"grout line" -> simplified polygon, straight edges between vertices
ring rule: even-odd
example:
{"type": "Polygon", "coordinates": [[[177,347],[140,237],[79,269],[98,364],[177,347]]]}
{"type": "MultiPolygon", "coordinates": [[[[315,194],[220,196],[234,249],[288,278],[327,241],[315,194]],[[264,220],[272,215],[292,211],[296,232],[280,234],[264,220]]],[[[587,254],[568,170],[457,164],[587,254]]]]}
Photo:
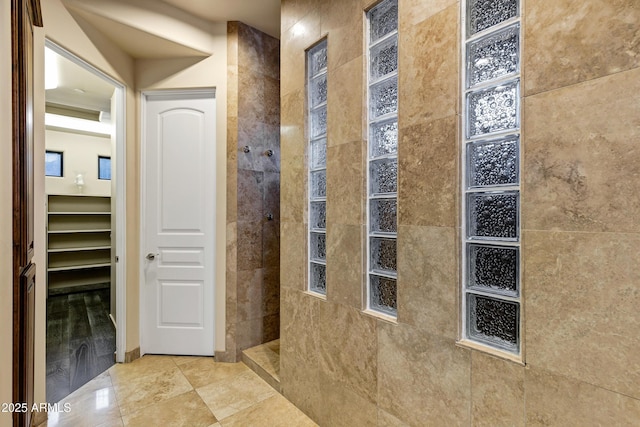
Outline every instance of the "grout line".
{"type": "Polygon", "coordinates": [[[560,90],[565,89],[584,84],[598,80],[625,73],[634,71],[639,69],[640,67],[634,67],[632,68],[626,69],[599,76],[595,76],[587,79],[565,85],[564,86],[556,87],[525,95],[523,90],[522,97],[524,99],[560,90]]]}

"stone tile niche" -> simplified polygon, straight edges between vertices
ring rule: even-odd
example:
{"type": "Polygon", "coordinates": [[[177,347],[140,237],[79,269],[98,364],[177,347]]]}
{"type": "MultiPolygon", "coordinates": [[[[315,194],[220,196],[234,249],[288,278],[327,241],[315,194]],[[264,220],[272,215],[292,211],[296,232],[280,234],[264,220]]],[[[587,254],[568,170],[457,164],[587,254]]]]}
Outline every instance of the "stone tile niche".
{"type": "Polygon", "coordinates": [[[279,41],[240,22],[228,22],[228,70],[227,201],[226,352],[215,354],[219,361],[237,361],[242,350],[279,338],[280,168],[280,98],[279,41]]]}

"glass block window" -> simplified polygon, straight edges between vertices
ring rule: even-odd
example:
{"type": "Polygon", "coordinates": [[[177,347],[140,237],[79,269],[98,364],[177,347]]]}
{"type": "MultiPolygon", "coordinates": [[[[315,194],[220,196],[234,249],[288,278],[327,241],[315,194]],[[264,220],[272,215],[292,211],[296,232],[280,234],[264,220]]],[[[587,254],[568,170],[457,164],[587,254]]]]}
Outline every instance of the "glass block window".
{"type": "Polygon", "coordinates": [[[463,139],[464,164],[463,179],[463,288],[462,308],[463,314],[463,339],[518,356],[521,352],[520,226],[520,101],[521,24],[520,19],[520,0],[466,0],[466,27],[464,31],[464,90],[462,96],[465,112],[463,139]]]}
{"type": "Polygon", "coordinates": [[[367,309],[393,317],[397,316],[397,199],[398,165],[397,155],[398,141],[398,9],[397,0],[384,0],[367,12],[368,30],[368,118],[369,122],[368,143],[368,220],[368,242],[367,309]]]}
{"type": "Polygon", "coordinates": [[[326,190],[327,186],[326,175],[327,147],[327,40],[325,38],[306,52],[307,68],[308,145],[308,208],[309,240],[308,256],[309,260],[308,281],[308,290],[313,293],[326,295],[326,190]]]}
{"type": "Polygon", "coordinates": [[[47,150],[45,153],[45,176],[56,177],[63,177],[63,152],[51,151],[47,150]]]}
{"type": "Polygon", "coordinates": [[[479,32],[494,27],[519,15],[520,0],[467,0],[467,19],[468,25],[467,32],[469,37],[479,32]]]}

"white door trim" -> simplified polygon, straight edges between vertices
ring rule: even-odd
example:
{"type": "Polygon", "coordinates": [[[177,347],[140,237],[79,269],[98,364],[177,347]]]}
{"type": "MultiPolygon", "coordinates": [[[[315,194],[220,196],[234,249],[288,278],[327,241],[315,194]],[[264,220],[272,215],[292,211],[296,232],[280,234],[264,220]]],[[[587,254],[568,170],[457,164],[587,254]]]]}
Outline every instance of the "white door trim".
{"type": "Polygon", "coordinates": [[[117,322],[116,333],[116,362],[120,363],[124,362],[126,347],[126,227],[126,105],[125,97],[126,87],[121,83],[79,57],[48,39],[45,39],[45,46],[88,71],[96,75],[114,86],[115,90],[114,94],[116,107],[115,124],[116,154],[116,167],[115,176],[116,192],[115,196],[116,228],[115,232],[111,231],[116,235],[116,256],[119,260],[116,264],[116,318],[117,322]]]}
{"type": "MultiPolygon", "coordinates": [[[[215,88],[194,88],[192,89],[175,89],[149,90],[140,92],[140,190],[140,223],[139,246],[139,325],[140,347],[140,356],[146,354],[144,323],[147,318],[145,305],[146,299],[145,285],[146,281],[144,263],[146,252],[146,237],[147,235],[146,220],[147,209],[145,201],[147,200],[146,183],[147,160],[146,141],[147,100],[157,100],[172,99],[178,96],[182,99],[197,99],[205,97],[209,97],[215,99],[216,92],[215,88]]],[[[211,307],[215,307],[215,299],[211,307]]],[[[216,249],[215,240],[214,241],[214,250],[216,249]]],[[[214,298],[216,293],[214,288],[214,298]]],[[[216,228],[214,224],[214,233],[216,228]]]]}

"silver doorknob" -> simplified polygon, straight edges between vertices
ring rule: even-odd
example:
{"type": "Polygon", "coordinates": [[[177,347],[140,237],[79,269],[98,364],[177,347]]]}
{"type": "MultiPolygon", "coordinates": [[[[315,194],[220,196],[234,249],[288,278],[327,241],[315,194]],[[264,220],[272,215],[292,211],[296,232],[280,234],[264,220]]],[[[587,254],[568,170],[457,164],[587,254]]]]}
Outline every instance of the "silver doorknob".
{"type": "Polygon", "coordinates": [[[156,256],[157,255],[153,253],[149,253],[146,255],[146,259],[150,261],[151,261],[155,260],[156,256]]]}

